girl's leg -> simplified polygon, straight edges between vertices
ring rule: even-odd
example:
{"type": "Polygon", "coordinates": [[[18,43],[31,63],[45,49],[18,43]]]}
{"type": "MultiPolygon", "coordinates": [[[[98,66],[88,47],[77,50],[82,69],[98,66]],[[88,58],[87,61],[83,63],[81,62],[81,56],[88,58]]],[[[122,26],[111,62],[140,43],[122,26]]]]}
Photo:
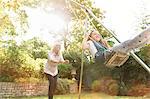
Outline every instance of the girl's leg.
{"type": "Polygon", "coordinates": [[[97,52],[95,55],[95,63],[100,65],[104,65],[105,59],[104,53],[102,52],[97,52]]]}
{"type": "Polygon", "coordinates": [[[150,28],[146,30],[131,40],[128,40],[122,43],[117,46],[113,47],[112,50],[119,52],[125,53],[129,53],[130,51],[134,49],[143,47],[145,44],[149,44],[150,42],[150,28]]]}

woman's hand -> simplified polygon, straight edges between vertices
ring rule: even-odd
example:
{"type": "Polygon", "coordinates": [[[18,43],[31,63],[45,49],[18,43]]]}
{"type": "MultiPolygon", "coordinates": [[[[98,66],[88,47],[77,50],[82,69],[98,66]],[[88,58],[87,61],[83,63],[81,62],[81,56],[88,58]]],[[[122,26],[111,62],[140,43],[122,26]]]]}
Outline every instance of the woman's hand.
{"type": "Polygon", "coordinates": [[[69,64],[69,60],[65,60],[58,63],[62,64],[69,64]]]}
{"type": "Polygon", "coordinates": [[[58,61],[48,60],[48,63],[51,64],[58,64],[59,62],[58,61]]]}
{"type": "Polygon", "coordinates": [[[65,60],[64,63],[69,64],[69,60],[65,60]]]}

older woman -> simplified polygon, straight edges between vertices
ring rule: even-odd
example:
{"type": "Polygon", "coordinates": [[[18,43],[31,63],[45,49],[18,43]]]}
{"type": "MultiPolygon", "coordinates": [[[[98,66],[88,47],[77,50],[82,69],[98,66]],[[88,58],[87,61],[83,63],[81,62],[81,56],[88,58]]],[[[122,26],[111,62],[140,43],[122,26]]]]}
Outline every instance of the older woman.
{"type": "Polygon", "coordinates": [[[64,60],[64,59],[61,52],[61,45],[59,44],[55,44],[52,49],[48,54],[48,59],[46,64],[44,68],[44,73],[46,74],[49,81],[49,85],[48,94],[49,99],[53,99],[53,95],[56,88],[57,77],[58,73],[58,66],[57,68],[58,64],[63,63],[69,63],[69,62],[68,60],[64,60]]]}

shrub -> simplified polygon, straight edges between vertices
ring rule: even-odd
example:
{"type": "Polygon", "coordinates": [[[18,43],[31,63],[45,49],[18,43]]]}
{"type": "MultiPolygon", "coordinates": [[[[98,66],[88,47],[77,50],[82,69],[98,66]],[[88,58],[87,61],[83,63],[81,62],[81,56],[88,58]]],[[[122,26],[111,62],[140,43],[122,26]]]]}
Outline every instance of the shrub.
{"type": "Polygon", "coordinates": [[[71,71],[72,67],[71,64],[60,64],[59,66],[58,64],[59,73],[59,77],[62,78],[71,78],[71,71]]]}
{"type": "Polygon", "coordinates": [[[15,80],[10,76],[6,75],[1,75],[0,78],[0,82],[11,82],[15,80]]]}
{"type": "MultiPolygon", "coordinates": [[[[31,53],[30,53],[26,50],[27,49],[23,47],[18,45],[17,44],[14,40],[10,41],[12,40],[8,41],[8,45],[3,48],[0,48],[0,68],[1,66],[0,71],[0,81],[4,81],[3,82],[7,81],[11,81],[12,82],[16,80],[14,79],[26,78],[24,79],[32,77],[37,78],[41,78],[45,77],[43,75],[43,68],[45,61],[44,59],[40,59],[36,58],[36,60],[32,57],[31,53]]],[[[32,50],[31,48],[30,52],[32,50]]]]}
{"type": "Polygon", "coordinates": [[[57,83],[57,85],[55,93],[58,94],[63,94],[70,93],[70,84],[72,84],[72,81],[71,80],[58,78],[57,83]]]}
{"type": "Polygon", "coordinates": [[[150,93],[150,88],[146,87],[146,85],[142,84],[136,84],[138,85],[134,85],[132,88],[131,86],[131,90],[130,88],[127,95],[132,96],[142,96],[146,95],[150,93]]]}
{"type": "Polygon", "coordinates": [[[19,78],[15,79],[15,82],[22,83],[29,82],[27,83],[31,82],[29,83],[35,83],[40,82],[40,79],[32,77],[28,78],[19,78]]]}
{"type": "MultiPolygon", "coordinates": [[[[22,51],[20,49],[17,53],[19,54],[16,56],[10,55],[9,56],[10,52],[9,50],[7,53],[4,53],[5,52],[7,51],[3,51],[3,54],[4,54],[3,57],[0,57],[0,65],[1,69],[0,76],[1,74],[0,78],[0,81],[7,82],[12,82],[16,80],[14,79],[26,78],[24,79],[32,77],[37,78],[43,78],[43,67],[45,63],[46,59],[37,59],[35,60],[32,58],[30,56],[26,51],[22,51]]],[[[12,55],[13,53],[13,52],[11,53],[12,55]]]]}
{"type": "Polygon", "coordinates": [[[116,80],[114,80],[110,77],[105,77],[99,80],[94,81],[92,85],[92,90],[97,92],[98,90],[98,92],[102,92],[106,93],[110,95],[117,95],[118,93],[118,87],[119,87],[116,80]]]}
{"type": "Polygon", "coordinates": [[[33,75],[35,78],[44,79],[45,75],[44,77],[44,67],[46,63],[47,59],[43,59],[37,58],[35,61],[36,63],[34,67],[34,73],[33,71],[34,74],[33,75]]]}
{"type": "Polygon", "coordinates": [[[18,70],[21,65],[23,62],[22,58],[19,57],[22,56],[21,51],[20,51],[18,46],[16,45],[14,41],[13,40],[11,44],[6,47],[8,48],[0,48],[0,55],[1,53],[0,62],[1,71],[0,73],[2,82],[3,81],[13,81],[15,77],[19,76],[19,70],[18,70]]]}
{"type": "Polygon", "coordinates": [[[99,80],[95,80],[92,84],[92,90],[95,92],[99,92],[100,90],[100,85],[101,87],[100,82],[99,80]]]}

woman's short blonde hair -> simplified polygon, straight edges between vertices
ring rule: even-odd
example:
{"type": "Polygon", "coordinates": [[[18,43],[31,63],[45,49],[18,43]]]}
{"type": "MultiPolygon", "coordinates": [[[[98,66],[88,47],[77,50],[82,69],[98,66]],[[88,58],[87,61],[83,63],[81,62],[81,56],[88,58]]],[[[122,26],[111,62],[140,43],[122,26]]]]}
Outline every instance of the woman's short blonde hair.
{"type": "Polygon", "coordinates": [[[62,50],[61,51],[62,47],[61,49],[62,44],[60,42],[56,42],[52,44],[51,52],[52,51],[53,52],[54,51],[56,46],[60,46],[60,49],[59,54],[60,54],[62,50]]]}

